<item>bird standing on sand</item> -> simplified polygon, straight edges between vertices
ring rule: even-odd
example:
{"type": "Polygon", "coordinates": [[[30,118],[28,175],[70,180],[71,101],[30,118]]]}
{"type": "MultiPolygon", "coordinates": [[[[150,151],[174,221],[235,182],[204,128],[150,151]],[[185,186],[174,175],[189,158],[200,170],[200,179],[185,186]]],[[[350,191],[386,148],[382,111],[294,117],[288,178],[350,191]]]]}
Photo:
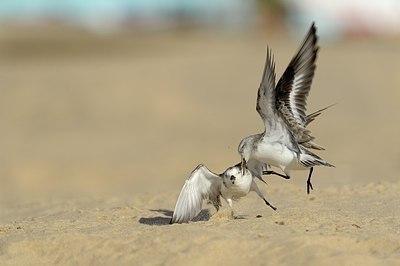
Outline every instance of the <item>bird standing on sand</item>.
{"type": "Polygon", "coordinates": [[[170,223],[181,223],[188,222],[198,215],[201,211],[203,199],[208,199],[218,211],[221,205],[220,196],[224,198],[232,210],[233,206],[233,200],[237,200],[245,196],[251,191],[255,191],[260,198],[262,198],[265,203],[273,209],[276,210],[264,197],[260,191],[254,179],[255,178],[251,171],[247,169],[240,169],[240,163],[228,168],[221,174],[216,174],[210,171],[208,168],[201,164],[195,168],[184,184],[177,201],[170,223]]]}
{"type": "Polygon", "coordinates": [[[270,171],[264,171],[263,174],[274,174],[289,179],[291,170],[303,170],[310,169],[307,181],[307,193],[312,189],[311,178],[314,166],[333,166],[324,160],[308,150],[308,148],[322,150],[324,149],[313,142],[314,138],[307,126],[312,121],[326,108],[306,116],[306,102],[310,89],[316,66],[315,63],[318,51],[316,29],[313,23],[298,51],[289,64],[275,87],[275,64],[269,48],[267,48],[266,61],[261,83],[258,92],[256,108],[264,123],[265,129],[263,133],[248,136],[241,141],[238,147],[238,151],[242,159],[242,170],[246,169],[246,165],[255,165],[259,162],[278,167],[283,171],[285,175],[270,171]]]}

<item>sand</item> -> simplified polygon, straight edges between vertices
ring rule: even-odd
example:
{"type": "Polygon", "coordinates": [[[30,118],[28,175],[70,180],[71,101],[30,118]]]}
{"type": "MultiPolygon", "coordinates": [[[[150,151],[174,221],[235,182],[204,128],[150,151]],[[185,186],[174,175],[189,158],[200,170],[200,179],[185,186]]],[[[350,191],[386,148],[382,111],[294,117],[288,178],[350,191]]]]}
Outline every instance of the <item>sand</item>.
{"type": "Polygon", "coordinates": [[[266,206],[254,193],[235,203],[233,216],[224,202],[220,212],[205,204],[203,212],[197,220],[188,224],[168,224],[177,198],[186,176],[201,162],[217,173],[240,160],[235,148],[242,137],[262,130],[262,124],[255,110],[256,91],[262,70],[266,42],[273,48],[280,75],[300,41],[283,35],[255,32],[245,35],[226,35],[207,33],[184,33],[98,37],[64,29],[63,34],[51,28],[44,30],[5,28],[0,36],[0,76],[2,90],[0,100],[0,184],[0,265],[206,265],[398,265],[400,258],[400,164],[399,137],[400,39],[356,39],[333,43],[322,42],[316,75],[309,99],[309,112],[337,102],[310,126],[318,142],[327,149],[319,154],[337,168],[315,168],[313,180],[314,190],[306,195],[306,172],[294,172],[292,180],[267,177],[268,186],[259,184],[268,200],[279,209],[275,212],[266,206]]]}

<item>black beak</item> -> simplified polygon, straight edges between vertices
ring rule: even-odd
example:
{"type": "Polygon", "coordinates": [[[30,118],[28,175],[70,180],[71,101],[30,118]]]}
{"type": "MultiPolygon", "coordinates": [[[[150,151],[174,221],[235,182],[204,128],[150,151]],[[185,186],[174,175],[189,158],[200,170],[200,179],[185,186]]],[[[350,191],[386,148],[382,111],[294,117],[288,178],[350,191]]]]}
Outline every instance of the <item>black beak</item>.
{"type": "Polygon", "coordinates": [[[241,167],[242,175],[246,174],[245,173],[246,165],[246,161],[243,157],[241,163],[241,167]]]}

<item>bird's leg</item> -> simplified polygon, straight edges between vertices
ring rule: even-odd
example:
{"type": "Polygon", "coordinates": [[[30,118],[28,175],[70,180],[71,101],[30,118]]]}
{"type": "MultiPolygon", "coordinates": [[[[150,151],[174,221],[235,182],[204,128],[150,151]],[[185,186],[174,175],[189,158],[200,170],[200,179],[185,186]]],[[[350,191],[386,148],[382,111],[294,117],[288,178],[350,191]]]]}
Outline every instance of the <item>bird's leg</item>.
{"type": "Polygon", "coordinates": [[[265,184],[268,185],[266,181],[261,177],[255,176],[260,180],[265,184]]]}
{"type": "Polygon", "coordinates": [[[228,198],[227,200],[226,198],[226,201],[232,210],[233,210],[233,203],[232,199],[228,198]]]}
{"type": "Polygon", "coordinates": [[[313,166],[312,168],[311,166],[309,174],[307,181],[307,194],[311,193],[310,192],[310,187],[312,191],[313,189],[313,187],[311,183],[311,178],[313,170],[313,166]]]}
{"type": "Polygon", "coordinates": [[[221,205],[220,196],[217,196],[216,198],[212,200],[212,203],[214,207],[215,207],[217,212],[218,212],[221,205]]]}
{"type": "Polygon", "coordinates": [[[276,207],[272,206],[264,197],[263,199],[266,204],[267,205],[273,209],[275,211],[276,211],[276,207]]]}
{"type": "Polygon", "coordinates": [[[269,170],[267,171],[263,171],[263,175],[270,175],[274,174],[279,176],[285,179],[290,179],[291,177],[287,175],[280,174],[274,171],[269,170]]]}
{"type": "Polygon", "coordinates": [[[231,198],[227,198],[229,199],[226,199],[226,201],[230,207],[231,210],[231,214],[230,214],[233,219],[234,217],[233,206],[233,202],[231,198]]]}
{"type": "Polygon", "coordinates": [[[257,185],[254,181],[254,179],[251,185],[251,190],[256,192],[259,197],[263,199],[266,205],[270,207],[275,211],[276,211],[276,208],[269,203],[265,198],[259,189],[257,185]]]}

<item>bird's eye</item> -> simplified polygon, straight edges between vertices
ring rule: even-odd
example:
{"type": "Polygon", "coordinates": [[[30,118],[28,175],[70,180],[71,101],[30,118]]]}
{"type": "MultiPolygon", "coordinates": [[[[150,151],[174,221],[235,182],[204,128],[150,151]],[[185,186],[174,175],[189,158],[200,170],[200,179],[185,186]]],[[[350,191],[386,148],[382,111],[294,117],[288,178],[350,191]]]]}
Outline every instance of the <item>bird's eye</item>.
{"type": "Polygon", "coordinates": [[[230,178],[230,180],[235,180],[236,178],[236,177],[232,175],[230,178]]]}

